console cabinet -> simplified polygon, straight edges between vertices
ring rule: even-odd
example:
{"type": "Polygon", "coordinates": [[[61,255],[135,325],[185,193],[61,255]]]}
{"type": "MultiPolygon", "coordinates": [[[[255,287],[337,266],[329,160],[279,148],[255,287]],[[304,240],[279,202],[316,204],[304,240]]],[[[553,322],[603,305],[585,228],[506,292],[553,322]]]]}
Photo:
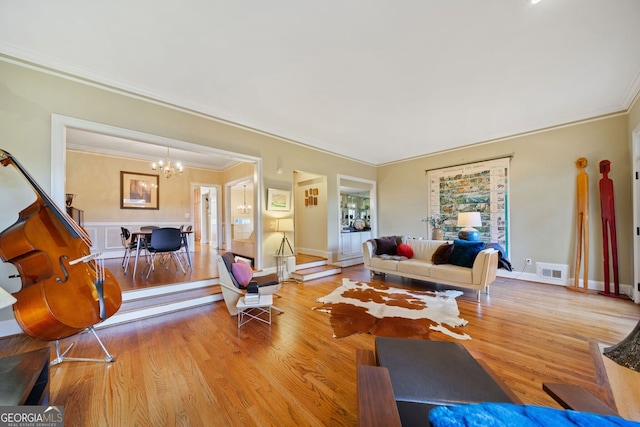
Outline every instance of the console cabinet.
{"type": "Polygon", "coordinates": [[[367,240],[371,238],[371,231],[364,231],[362,232],[345,232],[341,233],[340,250],[340,255],[343,257],[349,257],[362,256],[363,253],[362,248],[362,244],[367,240]]]}

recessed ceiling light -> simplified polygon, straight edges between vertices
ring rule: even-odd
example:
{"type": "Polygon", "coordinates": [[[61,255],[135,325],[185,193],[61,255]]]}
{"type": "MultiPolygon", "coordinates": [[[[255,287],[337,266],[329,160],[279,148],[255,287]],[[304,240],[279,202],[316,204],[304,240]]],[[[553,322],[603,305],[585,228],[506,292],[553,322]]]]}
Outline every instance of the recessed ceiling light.
{"type": "Polygon", "coordinates": [[[540,2],[542,0],[530,0],[530,2],[533,6],[534,5],[540,2]]]}

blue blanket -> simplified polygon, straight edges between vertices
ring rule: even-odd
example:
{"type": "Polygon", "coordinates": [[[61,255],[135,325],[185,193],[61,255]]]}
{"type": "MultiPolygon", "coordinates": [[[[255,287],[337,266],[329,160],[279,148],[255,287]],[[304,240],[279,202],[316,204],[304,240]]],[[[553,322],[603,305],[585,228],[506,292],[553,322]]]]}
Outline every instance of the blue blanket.
{"type": "Polygon", "coordinates": [[[606,416],[588,413],[537,406],[509,404],[503,403],[483,403],[454,406],[442,406],[435,408],[430,411],[429,419],[433,427],[481,427],[505,427],[522,426],[526,427],[569,426],[611,427],[616,426],[640,427],[640,423],[613,416],[606,416]]]}
{"type": "Polygon", "coordinates": [[[486,244],[486,248],[492,248],[497,250],[499,255],[498,268],[502,268],[509,271],[513,271],[512,265],[507,257],[506,253],[502,247],[499,243],[490,242],[486,244]]]}

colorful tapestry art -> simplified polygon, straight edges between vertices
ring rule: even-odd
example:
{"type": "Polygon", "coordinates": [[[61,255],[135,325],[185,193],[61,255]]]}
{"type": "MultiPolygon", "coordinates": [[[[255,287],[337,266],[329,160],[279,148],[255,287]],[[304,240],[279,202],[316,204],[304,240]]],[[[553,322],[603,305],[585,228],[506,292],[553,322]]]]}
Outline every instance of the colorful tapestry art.
{"type": "Polygon", "coordinates": [[[456,225],[458,212],[480,212],[482,219],[482,227],[475,227],[481,234],[481,240],[487,242],[498,242],[509,255],[508,184],[510,157],[503,158],[426,171],[429,189],[428,210],[429,215],[439,214],[444,218],[443,233],[444,240],[456,240],[459,231],[456,225]]]}

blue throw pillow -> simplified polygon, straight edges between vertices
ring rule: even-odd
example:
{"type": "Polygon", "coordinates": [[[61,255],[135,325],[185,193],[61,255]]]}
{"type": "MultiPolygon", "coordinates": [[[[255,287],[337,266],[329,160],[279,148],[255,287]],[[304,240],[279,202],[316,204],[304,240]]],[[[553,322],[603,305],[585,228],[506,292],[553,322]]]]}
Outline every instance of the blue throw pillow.
{"type": "Polygon", "coordinates": [[[454,240],[453,249],[450,257],[448,263],[451,264],[463,267],[471,268],[478,253],[484,249],[486,244],[486,242],[459,240],[454,240]]]}

